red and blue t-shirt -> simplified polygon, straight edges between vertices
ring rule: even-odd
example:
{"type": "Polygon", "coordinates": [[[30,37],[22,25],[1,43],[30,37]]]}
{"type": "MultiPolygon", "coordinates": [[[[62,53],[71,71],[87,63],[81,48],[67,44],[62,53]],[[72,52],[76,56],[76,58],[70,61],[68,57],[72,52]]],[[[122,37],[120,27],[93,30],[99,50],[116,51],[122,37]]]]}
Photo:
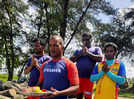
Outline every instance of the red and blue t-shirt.
{"type": "MultiPolygon", "coordinates": [[[[37,68],[33,66],[30,72],[30,77],[28,82],[28,86],[35,86],[37,83],[39,79],[40,73],[40,72],[37,68]]],[[[40,66],[46,61],[52,59],[47,55],[43,55],[45,56],[35,56],[36,60],[37,59],[40,66]]],[[[32,62],[32,58],[31,56],[28,60],[27,65],[28,66],[30,66],[32,62]]]]}
{"type": "MultiPolygon", "coordinates": [[[[42,88],[45,89],[50,90],[51,86],[52,87],[58,90],[63,90],[68,88],[72,85],[80,84],[79,83],[78,72],[76,67],[74,63],[73,63],[69,60],[65,58],[62,58],[58,60],[51,60],[47,62],[46,62],[41,66],[40,75],[40,82],[44,84],[43,85],[42,88]]],[[[53,99],[67,99],[67,96],[60,96],[55,98],[53,99]]]]}

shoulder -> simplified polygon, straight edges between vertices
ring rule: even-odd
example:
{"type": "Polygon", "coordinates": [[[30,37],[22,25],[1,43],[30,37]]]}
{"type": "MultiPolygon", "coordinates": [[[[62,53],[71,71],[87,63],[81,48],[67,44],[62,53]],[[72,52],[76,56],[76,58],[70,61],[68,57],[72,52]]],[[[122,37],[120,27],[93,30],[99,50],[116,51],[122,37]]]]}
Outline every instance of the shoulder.
{"type": "Polygon", "coordinates": [[[121,61],[120,62],[120,68],[125,68],[125,64],[121,61]]]}
{"type": "Polygon", "coordinates": [[[123,67],[125,67],[125,65],[122,61],[116,60],[115,61],[116,64],[120,64],[120,68],[123,67]]]}
{"type": "Polygon", "coordinates": [[[93,48],[97,51],[101,51],[101,48],[99,47],[95,47],[93,48]]]}
{"type": "Polygon", "coordinates": [[[62,59],[64,60],[66,64],[74,64],[72,61],[65,57],[62,59]]]}
{"type": "Polygon", "coordinates": [[[119,63],[119,71],[124,71],[125,69],[125,65],[122,61],[116,60],[115,61],[118,65],[119,63]]]}
{"type": "Polygon", "coordinates": [[[32,59],[32,56],[31,56],[27,59],[30,60],[32,59]]]}
{"type": "Polygon", "coordinates": [[[50,60],[48,60],[44,62],[41,66],[41,71],[44,67],[44,66],[50,62],[52,61],[50,60]]]}
{"type": "Polygon", "coordinates": [[[32,57],[29,57],[27,61],[27,62],[31,62],[32,61],[32,57]]]}
{"type": "Polygon", "coordinates": [[[74,51],[74,53],[78,53],[81,52],[82,49],[78,49],[74,51]]]}
{"type": "Polygon", "coordinates": [[[70,60],[64,57],[63,59],[64,59],[66,66],[66,67],[71,69],[76,68],[76,65],[70,60]]]}
{"type": "Polygon", "coordinates": [[[126,76],[126,72],[125,65],[124,63],[120,61],[120,65],[118,75],[125,76],[126,76]]]}
{"type": "Polygon", "coordinates": [[[93,47],[89,48],[89,51],[91,51],[97,54],[102,54],[102,51],[100,47],[91,46],[93,47]]]}
{"type": "Polygon", "coordinates": [[[42,57],[46,60],[51,60],[52,59],[49,55],[45,55],[42,57]]]}

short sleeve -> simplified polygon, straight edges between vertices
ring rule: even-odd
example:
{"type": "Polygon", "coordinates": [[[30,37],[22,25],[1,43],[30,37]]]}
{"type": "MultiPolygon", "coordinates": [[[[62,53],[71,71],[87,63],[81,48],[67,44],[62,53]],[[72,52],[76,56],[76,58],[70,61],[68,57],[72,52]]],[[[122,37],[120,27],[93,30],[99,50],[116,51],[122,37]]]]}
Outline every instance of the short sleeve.
{"type": "Polygon", "coordinates": [[[32,60],[31,56],[28,60],[27,64],[26,65],[26,66],[30,66],[32,62],[32,60]]]}
{"type": "Polygon", "coordinates": [[[69,80],[71,85],[75,85],[79,84],[78,70],[77,69],[76,65],[72,62],[68,60],[67,62],[65,59],[67,68],[68,78],[69,80]]]}
{"type": "Polygon", "coordinates": [[[97,49],[97,53],[98,55],[102,55],[102,51],[100,47],[95,48],[97,49]]]}
{"type": "Polygon", "coordinates": [[[97,74],[98,72],[98,65],[97,63],[93,70],[92,74],[97,74]]]}
{"type": "Polygon", "coordinates": [[[118,74],[120,76],[126,77],[126,71],[124,63],[120,62],[120,66],[118,74]]]}
{"type": "Polygon", "coordinates": [[[80,51],[78,50],[76,50],[73,55],[74,56],[76,56],[80,54],[80,51]]]}

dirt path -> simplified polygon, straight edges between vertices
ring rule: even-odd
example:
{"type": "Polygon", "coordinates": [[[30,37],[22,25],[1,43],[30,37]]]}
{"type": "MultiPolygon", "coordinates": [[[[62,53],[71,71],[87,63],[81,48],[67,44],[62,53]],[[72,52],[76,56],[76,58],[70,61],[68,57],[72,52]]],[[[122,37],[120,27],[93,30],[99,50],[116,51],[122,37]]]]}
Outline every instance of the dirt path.
{"type": "MultiPolygon", "coordinates": [[[[130,98],[122,97],[118,97],[118,99],[132,99],[134,98],[130,98]]],[[[73,99],[77,99],[75,98],[70,98],[73,99]]]]}

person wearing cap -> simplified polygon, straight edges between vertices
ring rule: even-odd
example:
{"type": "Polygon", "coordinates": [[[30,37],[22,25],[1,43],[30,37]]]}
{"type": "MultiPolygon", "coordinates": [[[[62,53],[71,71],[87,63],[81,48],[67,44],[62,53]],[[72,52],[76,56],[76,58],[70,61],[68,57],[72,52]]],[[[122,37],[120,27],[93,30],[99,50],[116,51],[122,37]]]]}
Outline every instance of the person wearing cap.
{"type": "Polygon", "coordinates": [[[40,71],[40,66],[46,61],[50,60],[51,59],[46,53],[45,55],[45,51],[43,50],[45,50],[45,46],[44,42],[40,42],[42,41],[37,38],[35,38],[33,42],[34,42],[34,51],[35,53],[29,58],[25,69],[24,68],[24,73],[27,74],[31,73],[30,74],[30,77],[28,82],[28,86],[32,87],[37,85],[38,79],[39,81],[40,71]]]}
{"type": "Polygon", "coordinates": [[[118,89],[119,85],[121,85],[125,83],[126,76],[126,72],[124,63],[116,59],[117,51],[118,53],[117,49],[117,45],[114,43],[110,42],[108,43],[104,46],[105,60],[98,64],[96,66],[94,69],[92,74],[90,78],[91,82],[95,82],[96,80],[96,89],[94,99],[117,99],[118,95],[118,89]]]}
{"type": "Polygon", "coordinates": [[[70,57],[70,61],[71,59],[72,61],[77,63],[76,64],[78,70],[80,82],[80,87],[78,92],[77,93],[77,99],[83,99],[84,96],[85,98],[86,99],[92,99],[93,85],[92,81],[91,83],[89,79],[93,69],[96,63],[96,62],[100,62],[102,59],[102,52],[100,48],[95,46],[93,46],[91,45],[92,41],[92,35],[87,33],[83,33],[82,36],[82,41],[83,45],[81,49],[76,50],[73,55],[73,56],[70,57]]]}

